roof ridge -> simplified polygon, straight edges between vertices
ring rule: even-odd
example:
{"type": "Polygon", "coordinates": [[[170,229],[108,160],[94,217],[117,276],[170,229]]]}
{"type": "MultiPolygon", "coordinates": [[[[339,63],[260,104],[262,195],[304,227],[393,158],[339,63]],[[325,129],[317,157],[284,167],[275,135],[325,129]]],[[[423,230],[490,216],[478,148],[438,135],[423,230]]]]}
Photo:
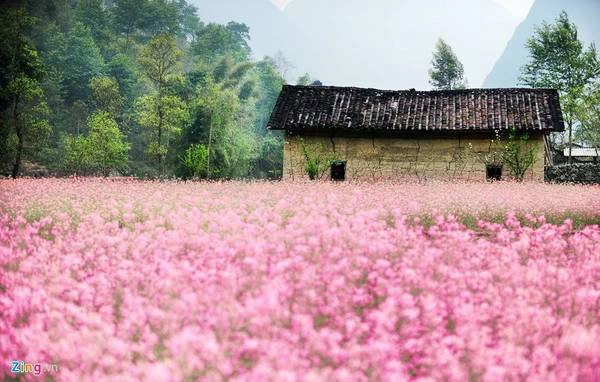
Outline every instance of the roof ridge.
{"type": "Polygon", "coordinates": [[[311,85],[301,85],[285,84],[282,86],[289,88],[324,90],[356,90],[367,91],[390,92],[401,92],[432,93],[445,93],[478,92],[505,92],[516,91],[523,92],[527,91],[538,92],[558,92],[558,90],[553,88],[542,88],[520,87],[492,88],[473,88],[444,90],[427,90],[405,89],[384,89],[368,87],[343,86],[329,85],[321,85],[317,86],[311,85]]]}

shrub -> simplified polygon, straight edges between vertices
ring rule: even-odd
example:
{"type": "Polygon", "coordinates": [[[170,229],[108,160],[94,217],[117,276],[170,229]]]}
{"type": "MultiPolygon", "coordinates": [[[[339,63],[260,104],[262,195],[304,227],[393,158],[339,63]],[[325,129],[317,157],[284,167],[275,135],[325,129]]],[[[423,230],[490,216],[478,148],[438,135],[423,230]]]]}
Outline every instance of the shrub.
{"type": "Polygon", "coordinates": [[[306,162],[305,169],[307,174],[311,180],[321,179],[325,173],[331,166],[336,161],[340,159],[338,155],[334,152],[328,153],[326,149],[325,150],[321,144],[306,144],[302,138],[299,139],[302,146],[302,152],[306,162]]]}

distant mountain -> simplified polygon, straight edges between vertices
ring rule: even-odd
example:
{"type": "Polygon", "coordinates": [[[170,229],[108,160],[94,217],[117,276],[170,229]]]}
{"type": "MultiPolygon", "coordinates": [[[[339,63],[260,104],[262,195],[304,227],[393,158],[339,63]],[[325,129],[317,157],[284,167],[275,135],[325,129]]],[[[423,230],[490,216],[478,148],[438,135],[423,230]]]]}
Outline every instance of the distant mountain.
{"type": "Polygon", "coordinates": [[[287,80],[293,81],[301,73],[308,72],[326,84],[335,85],[403,89],[412,88],[429,89],[428,72],[435,43],[440,36],[449,43],[463,63],[471,86],[479,87],[499,56],[520,20],[492,0],[424,0],[420,1],[392,0],[294,0],[282,12],[268,0],[193,0],[199,11],[199,17],[205,21],[224,22],[234,20],[247,23],[251,29],[251,45],[258,59],[265,54],[273,55],[280,49],[296,67],[287,80]]]}
{"type": "Polygon", "coordinates": [[[587,45],[592,42],[600,43],[600,0],[536,0],[527,18],[519,25],[504,52],[484,82],[484,87],[509,87],[517,85],[520,68],[528,62],[528,53],[525,46],[528,39],[534,32],[535,26],[541,25],[543,21],[554,22],[562,10],[567,11],[571,21],[578,26],[580,39],[584,41],[587,45]]]}

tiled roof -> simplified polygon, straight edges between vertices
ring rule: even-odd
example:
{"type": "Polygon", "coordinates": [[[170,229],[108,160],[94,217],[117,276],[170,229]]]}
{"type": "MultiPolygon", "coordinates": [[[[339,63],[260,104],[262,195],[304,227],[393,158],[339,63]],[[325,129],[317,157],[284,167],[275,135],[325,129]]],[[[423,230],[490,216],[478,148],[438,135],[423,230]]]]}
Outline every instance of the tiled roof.
{"type": "Polygon", "coordinates": [[[313,86],[295,86],[285,85],[281,93],[268,123],[268,129],[297,131],[308,130],[368,130],[391,131],[480,131],[505,130],[514,127],[518,130],[533,131],[564,131],[564,125],[557,90],[516,88],[512,89],[474,89],[443,91],[393,91],[356,88],[313,86]]]}

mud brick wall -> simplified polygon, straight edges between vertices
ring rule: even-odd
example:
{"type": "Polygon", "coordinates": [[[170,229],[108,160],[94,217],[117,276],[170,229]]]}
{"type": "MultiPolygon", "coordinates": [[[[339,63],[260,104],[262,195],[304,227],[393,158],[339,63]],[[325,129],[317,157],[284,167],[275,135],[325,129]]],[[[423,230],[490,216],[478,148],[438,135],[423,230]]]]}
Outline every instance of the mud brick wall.
{"type": "MultiPolygon", "coordinates": [[[[486,165],[480,161],[480,156],[493,150],[488,136],[463,134],[458,137],[371,137],[349,136],[322,136],[316,135],[302,136],[287,134],[285,140],[283,178],[293,180],[307,178],[301,140],[308,146],[321,149],[324,154],[334,152],[339,159],[347,161],[346,176],[347,180],[369,180],[414,177],[421,179],[435,179],[486,180],[486,165]]],[[[530,136],[529,143],[537,148],[537,160],[527,174],[526,180],[544,181],[544,151],[543,134],[530,136]]],[[[323,179],[329,178],[329,171],[324,171],[323,179]]],[[[509,170],[504,168],[503,177],[508,175],[509,170]]]]}

